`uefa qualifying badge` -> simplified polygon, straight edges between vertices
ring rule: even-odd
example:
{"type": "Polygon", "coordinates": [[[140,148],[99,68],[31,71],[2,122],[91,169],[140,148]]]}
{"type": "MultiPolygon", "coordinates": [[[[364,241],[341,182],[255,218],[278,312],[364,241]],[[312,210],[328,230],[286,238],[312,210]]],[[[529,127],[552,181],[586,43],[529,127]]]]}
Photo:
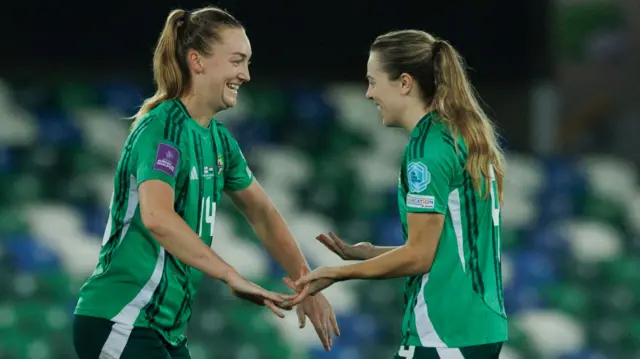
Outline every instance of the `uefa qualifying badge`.
{"type": "Polygon", "coordinates": [[[424,191],[427,187],[431,180],[431,175],[426,165],[420,162],[410,162],[407,167],[407,177],[410,191],[417,193],[424,191]]]}

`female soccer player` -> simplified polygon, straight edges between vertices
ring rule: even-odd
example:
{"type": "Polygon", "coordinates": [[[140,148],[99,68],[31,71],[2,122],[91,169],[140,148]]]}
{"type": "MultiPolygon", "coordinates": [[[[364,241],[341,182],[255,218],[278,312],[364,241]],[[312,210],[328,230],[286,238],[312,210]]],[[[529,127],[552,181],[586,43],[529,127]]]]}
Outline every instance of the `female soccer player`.
{"type": "Polygon", "coordinates": [[[190,357],[183,331],[191,316],[191,308],[198,284],[204,274],[224,282],[240,298],[268,307],[278,315],[283,316],[278,307],[288,309],[301,301],[297,309],[301,323],[309,316],[325,347],[329,350],[331,339],[330,329],[338,331],[333,312],[326,298],[284,295],[268,291],[246,280],[211,249],[217,203],[225,191],[244,214],[267,249],[291,276],[308,272],[307,264],[282,217],[253,176],[236,141],[225,127],[212,118],[219,112],[235,105],[239,87],[250,79],[248,67],[251,47],[241,24],[229,14],[217,8],[209,7],[190,13],[179,9],[170,13],[155,50],[153,66],[157,92],[144,102],[137,115],[116,171],[110,212],[97,267],[80,291],[74,322],[74,345],[80,359],[182,359],[190,357]]]}
{"type": "Polygon", "coordinates": [[[368,90],[366,96],[377,104],[386,126],[405,128],[411,137],[405,149],[398,181],[399,211],[406,243],[398,247],[376,247],[369,244],[347,245],[334,234],[318,236],[319,240],[344,259],[360,259],[358,263],[334,267],[321,267],[293,283],[288,281],[292,287],[311,284],[310,293],[316,293],[337,281],[356,279],[376,279],[406,277],[404,314],[402,327],[403,341],[396,358],[497,359],[507,335],[507,321],[503,303],[500,251],[501,214],[500,209],[505,161],[497,142],[494,127],[479,105],[468,79],[461,58],[450,44],[421,31],[405,30],[379,36],[372,45],[368,65],[368,90]]]}

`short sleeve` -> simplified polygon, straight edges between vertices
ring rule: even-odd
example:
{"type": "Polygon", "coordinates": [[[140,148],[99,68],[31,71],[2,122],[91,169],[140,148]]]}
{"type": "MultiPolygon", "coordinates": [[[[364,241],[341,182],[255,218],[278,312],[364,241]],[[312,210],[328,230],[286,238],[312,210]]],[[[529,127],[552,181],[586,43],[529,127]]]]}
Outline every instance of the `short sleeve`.
{"type": "Polygon", "coordinates": [[[146,124],[141,124],[140,127],[145,126],[145,128],[136,128],[131,135],[132,146],[132,150],[136,157],[135,166],[132,170],[136,177],[137,186],[148,180],[160,180],[170,185],[174,188],[179,169],[181,166],[182,156],[181,149],[173,142],[166,139],[164,133],[164,123],[159,119],[152,119],[146,124]]]}
{"type": "Polygon", "coordinates": [[[224,188],[231,191],[238,191],[246,189],[253,182],[253,174],[249,167],[247,162],[237,142],[226,128],[222,128],[220,132],[222,140],[225,146],[226,156],[228,162],[226,168],[224,188]]]}
{"type": "Polygon", "coordinates": [[[423,151],[424,155],[414,158],[408,157],[406,163],[406,175],[408,186],[408,191],[406,199],[407,212],[417,213],[436,213],[445,214],[448,206],[448,198],[452,181],[457,171],[458,162],[455,152],[450,146],[441,146],[436,143],[423,151]]]}

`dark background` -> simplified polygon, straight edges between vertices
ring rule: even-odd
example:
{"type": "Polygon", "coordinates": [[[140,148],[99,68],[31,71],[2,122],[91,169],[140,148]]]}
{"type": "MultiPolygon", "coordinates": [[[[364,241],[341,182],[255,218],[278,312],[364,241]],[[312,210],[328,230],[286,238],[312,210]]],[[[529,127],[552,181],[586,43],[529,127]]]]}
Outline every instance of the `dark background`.
{"type": "MultiPolygon", "coordinates": [[[[368,46],[377,35],[393,29],[420,28],[451,41],[465,56],[476,71],[475,78],[496,81],[526,81],[535,76],[545,76],[549,71],[545,41],[547,34],[544,20],[547,9],[547,1],[423,1],[374,1],[354,0],[317,2],[295,1],[226,1],[212,2],[227,9],[245,24],[254,48],[254,70],[256,76],[294,76],[304,78],[315,75],[337,80],[362,78],[368,46]]],[[[81,7],[70,3],[20,3],[12,2],[5,10],[0,30],[3,34],[1,62],[6,73],[8,65],[26,69],[42,64],[43,56],[52,68],[91,68],[97,70],[118,66],[124,69],[139,70],[148,67],[153,47],[168,12],[174,8],[197,8],[210,3],[195,1],[137,1],[128,3],[122,2],[83,3],[81,7]]]]}
{"type": "Polygon", "coordinates": [[[467,60],[472,80],[486,102],[490,113],[500,125],[510,148],[529,150],[527,131],[530,84],[551,75],[551,57],[549,53],[549,2],[538,0],[509,1],[505,0],[475,1],[372,1],[356,0],[313,2],[301,1],[239,1],[227,0],[212,3],[193,1],[154,1],[73,3],[11,2],[5,10],[0,30],[3,35],[0,53],[0,76],[15,82],[47,81],[53,77],[123,77],[151,86],[151,60],[153,48],[169,11],[175,8],[193,9],[211,4],[225,8],[244,23],[253,46],[252,77],[254,82],[282,82],[304,84],[333,81],[364,81],[368,47],[377,35],[394,29],[419,28],[450,41],[467,60]]]}

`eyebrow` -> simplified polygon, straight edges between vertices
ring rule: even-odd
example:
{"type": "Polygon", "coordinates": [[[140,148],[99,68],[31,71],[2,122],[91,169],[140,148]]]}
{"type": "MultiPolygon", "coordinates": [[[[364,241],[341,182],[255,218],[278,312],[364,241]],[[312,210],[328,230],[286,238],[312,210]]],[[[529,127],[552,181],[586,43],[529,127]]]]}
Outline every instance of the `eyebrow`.
{"type": "Polygon", "coordinates": [[[247,54],[242,52],[235,52],[231,54],[234,55],[242,57],[242,59],[245,59],[251,56],[247,54]]]}

